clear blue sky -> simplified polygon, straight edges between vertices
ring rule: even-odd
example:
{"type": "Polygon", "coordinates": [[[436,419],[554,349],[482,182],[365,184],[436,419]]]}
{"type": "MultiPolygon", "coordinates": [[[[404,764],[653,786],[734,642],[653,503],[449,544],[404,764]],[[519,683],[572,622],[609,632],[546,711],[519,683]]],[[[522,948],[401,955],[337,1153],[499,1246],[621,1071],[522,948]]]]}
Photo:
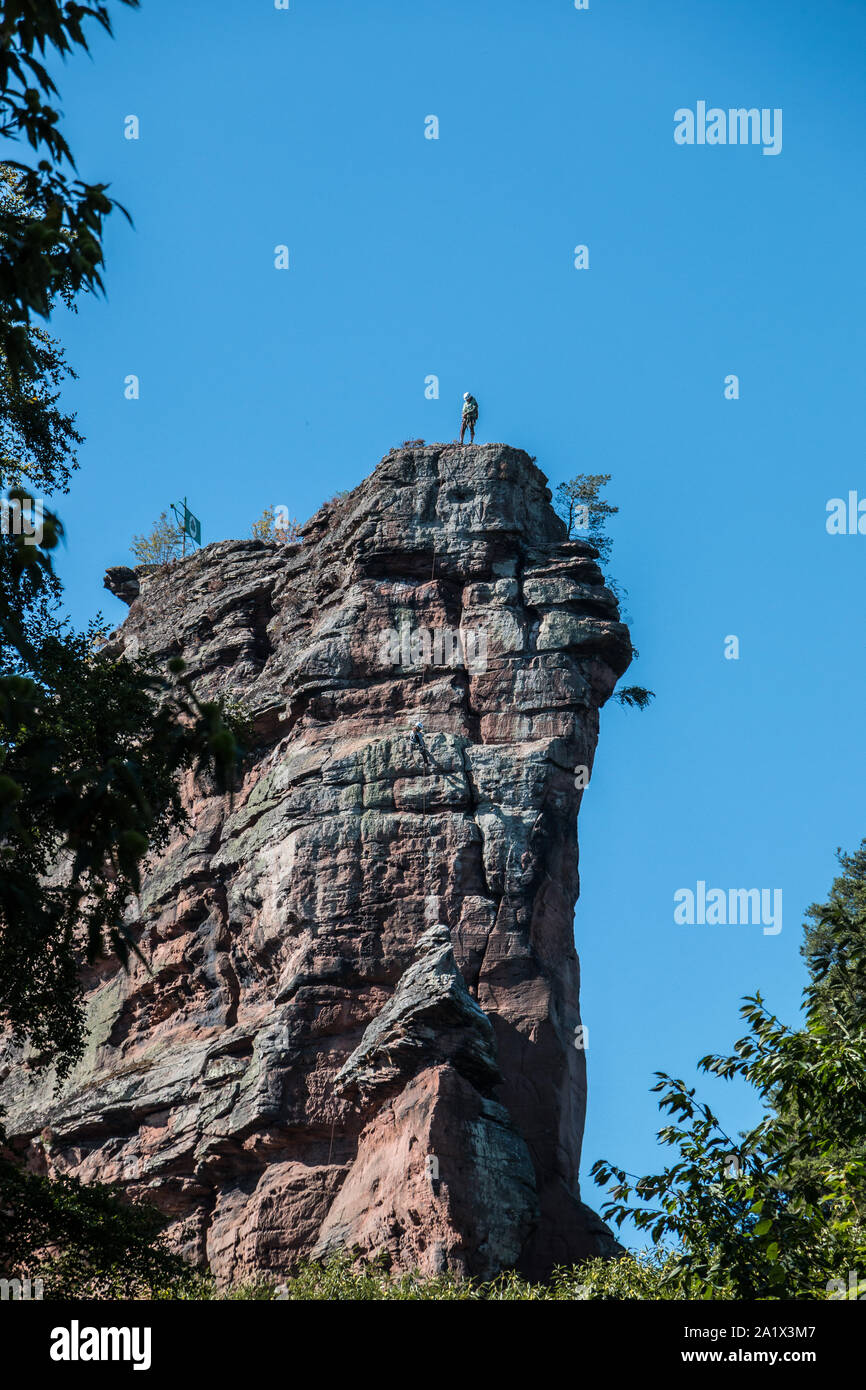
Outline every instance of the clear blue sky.
{"type": "MultiPolygon", "coordinates": [[[[129,561],[129,538],[186,491],[206,541],[244,534],[266,504],[282,503],[303,520],[334,492],[354,485],[405,437],[454,438],[464,389],[481,401],[480,439],[504,440],[534,453],[553,484],[580,471],[613,473],[613,575],[626,587],[639,659],[629,677],[658,692],[646,714],[608,707],[580,823],[583,893],[575,916],[589,1044],[590,1101],[585,1153],[648,1172],[660,1158],[651,1074],[657,1067],[692,1078],[696,1058],[739,1037],[738,999],[759,987],[782,1016],[794,1018],[804,977],[799,952],[803,908],[828,889],[837,845],[854,848],[863,833],[866,536],[827,536],[826,500],[865,486],[863,422],[866,11],[859,0],[592,1],[582,13],[569,0],[293,1],[287,13],[268,0],[146,1],[140,14],[118,13],[115,43],[96,37],[93,62],[77,58],[60,74],[67,123],[84,177],[107,180],[136,220],[132,231],[117,217],[107,237],[107,296],[55,321],[81,379],[67,392],[87,441],[71,496],[61,506],[70,536],[62,567],[73,617],[122,619],[124,608],[100,587],[105,566],[129,561]],[[783,152],[775,158],[751,147],[677,147],[674,110],[697,104],[783,109],[783,152]],[[672,894],[702,879],[712,886],[782,888],[784,928],[675,926],[672,894]],[[572,268],[575,244],[590,246],[590,270],[572,268]],[[291,270],[273,269],[274,246],[289,245],[291,270]],[[141,377],[140,401],[123,399],[127,373],[141,377]],[[740,400],[724,400],[726,374],[740,376],[740,400]],[[726,635],[740,637],[740,660],[723,659],[726,635]],[[141,121],[139,142],[122,138],[128,114],[141,121]],[[441,399],[425,400],[424,378],[439,375],[441,399]],[[439,141],[424,139],[424,117],[439,117],[439,141]]],[[[702,1083],[734,1129],[756,1115],[736,1089],[702,1083]]]]}

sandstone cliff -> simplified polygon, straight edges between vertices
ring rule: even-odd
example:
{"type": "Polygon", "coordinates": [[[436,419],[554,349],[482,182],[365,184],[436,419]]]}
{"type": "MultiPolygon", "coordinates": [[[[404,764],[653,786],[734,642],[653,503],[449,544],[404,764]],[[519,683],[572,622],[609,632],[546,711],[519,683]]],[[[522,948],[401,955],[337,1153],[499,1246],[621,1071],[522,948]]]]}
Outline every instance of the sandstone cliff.
{"type": "Polygon", "coordinates": [[[105,961],[89,980],[91,1033],[86,1055],[61,1091],[8,1060],[0,1094],[13,1144],[34,1167],[120,1183],[169,1212],[175,1245],[225,1278],[286,1270],[298,1257],[345,1247],[388,1252],[397,1267],[491,1274],[513,1263],[532,1275],[611,1247],[611,1237],[579,1198],[578,1171],[585,1102],[584,1055],[576,1045],[579,976],[571,921],[578,891],[575,766],[592,766],[601,707],[631,659],[630,640],[588,544],[566,540],[542,475],[525,453],[505,446],[432,446],[394,450],[352,493],[323,507],[305,528],[303,545],[227,540],[169,567],[110,571],[107,583],[132,606],[109,649],[185,656],[200,693],[237,696],[253,719],[256,742],[234,803],[189,785],[191,829],[152,867],[132,921],[150,970],[105,961]],[[429,764],[410,729],[423,718],[429,764]]]}

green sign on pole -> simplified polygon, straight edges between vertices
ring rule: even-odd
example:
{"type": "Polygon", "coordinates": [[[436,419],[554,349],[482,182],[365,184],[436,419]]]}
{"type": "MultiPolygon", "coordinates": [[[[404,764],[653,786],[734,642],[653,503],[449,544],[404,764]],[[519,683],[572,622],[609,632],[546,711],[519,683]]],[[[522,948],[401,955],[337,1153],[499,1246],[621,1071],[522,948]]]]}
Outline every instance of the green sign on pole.
{"type": "Polygon", "coordinates": [[[186,532],[193,541],[200,545],[201,543],[201,524],[200,520],[185,508],[185,528],[186,532]]]}
{"type": "Polygon", "coordinates": [[[172,504],[172,508],[184,535],[184,555],[185,553],[185,541],[187,536],[197,544],[201,546],[201,521],[188,509],[186,497],[182,503],[172,504]]]}

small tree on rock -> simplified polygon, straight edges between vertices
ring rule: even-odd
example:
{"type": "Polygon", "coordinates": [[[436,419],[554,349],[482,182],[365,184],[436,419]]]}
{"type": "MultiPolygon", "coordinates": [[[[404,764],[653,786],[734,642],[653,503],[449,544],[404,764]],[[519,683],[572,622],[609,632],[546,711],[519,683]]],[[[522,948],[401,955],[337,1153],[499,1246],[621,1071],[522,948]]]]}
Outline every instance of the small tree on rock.
{"type": "Polygon", "coordinates": [[[280,542],[286,544],[296,544],[301,542],[301,524],[294,518],[290,518],[285,508],[271,506],[266,508],[258,519],[252,523],[251,532],[253,539],[280,542]]]}
{"type": "Polygon", "coordinates": [[[140,564],[166,564],[182,555],[184,547],[184,532],[179,523],[163,511],[147,535],[134,535],[130,549],[140,564]]]}
{"type": "Polygon", "coordinates": [[[606,561],[609,557],[612,546],[612,539],[603,533],[607,518],[617,513],[619,509],[602,498],[601,491],[611,480],[611,474],[579,474],[570,480],[559,484],[554,495],[554,509],[567,526],[569,538],[579,530],[586,530],[590,541],[598,550],[601,557],[606,561]]]}
{"type": "MultiPolygon", "coordinates": [[[[559,484],[554,495],[554,509],[567,526],[567,533],[570,539],[579,531],[585,531],[590,542],[597,550],[602,562],[607,563],[612,549],[612,539],[603,532],[608,518],[620,509],[601,497],[601,491],[611,480],[611,474],[578,474],[572,479],[559,484]]],[[[654,698],[654,692],[640,686],[630,686],[618,691],[615,698],[625,707],[646,709],[654,698]]],[[[607,575],[604,582],[615,596],[621,608],[627,596],[626,592],[607,575]]],[[[633,647],[633,658],[637,658],[637,651],[633,647]]]]}

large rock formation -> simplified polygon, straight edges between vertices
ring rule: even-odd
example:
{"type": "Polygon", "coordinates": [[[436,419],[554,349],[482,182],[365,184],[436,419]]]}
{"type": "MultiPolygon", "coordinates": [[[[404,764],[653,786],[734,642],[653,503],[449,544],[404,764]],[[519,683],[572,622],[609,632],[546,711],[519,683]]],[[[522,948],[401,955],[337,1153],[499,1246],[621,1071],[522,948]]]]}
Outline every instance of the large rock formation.
{"type": "Polygon", "coordinates": [[[233,801],[189,785],[190,827],[151,868],[131,923],[150,968],[105,962],[89,978],[91,1031],[85,1056],[60,1092],[18,1062],[8,1069],[0,1094],[13,1144],[35,1167],[121,1183],[169,1212],[176,1246],[225,1278],[286,1270],[300,1257],[344,1247],[390,1254],[396,1267],[489,1274],[513,1264],[533,1275],[612,1247],[609,1233],[579,1198],[578,1171],[585,1102],[584,1054],[576,1044],[579,976],[571,923],[578,890],[576,766],[592,767],[600,709],[631,658],[630,642],[589,544],[566,538],[542,475],[525,453],[505,446],[434,446],[394,450],[357,489],[320,509],[297,546],[246,540],[217,543],[170,567],[111,570],[106,582],[132,606],[106,653],[183,654],[203,696],[220,692],[240,700],[256,731],[245,777],[233,801]],[[427,755],[410,730],[422,718],[427,755]]]}

